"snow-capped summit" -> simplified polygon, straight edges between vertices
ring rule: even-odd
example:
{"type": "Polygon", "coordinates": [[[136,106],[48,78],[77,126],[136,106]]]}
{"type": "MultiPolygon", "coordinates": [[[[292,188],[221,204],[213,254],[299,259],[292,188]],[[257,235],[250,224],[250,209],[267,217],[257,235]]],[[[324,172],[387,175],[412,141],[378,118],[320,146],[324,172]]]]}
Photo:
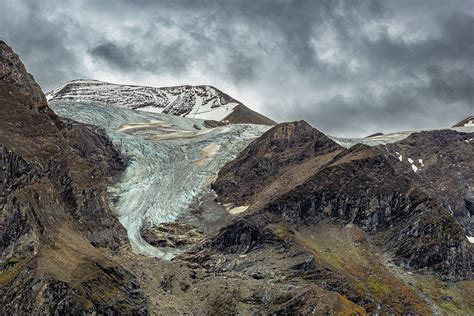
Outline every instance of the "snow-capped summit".
{"type": "Polygon", "coordinates": [[[113,84],[95,80],[73,80],[58,87],[46,95],[48,102],[59,100],[68,100],[80,102],[96,102],[104,104],[150,112],[168,114],[185,117],[221,121],[228,121],[232,123],[251,123],[273,125],[273,121],[247,108],[240,102],[212,86],[205,85],[199,86],[191,86],[187,85],[161,88],[151,87],[113,84]]]}
{"type": "Polygon", "coordinates": [[[453,126],[454,127],[474,127],[474,115],[473,115],[466,118],[453,126]]]}

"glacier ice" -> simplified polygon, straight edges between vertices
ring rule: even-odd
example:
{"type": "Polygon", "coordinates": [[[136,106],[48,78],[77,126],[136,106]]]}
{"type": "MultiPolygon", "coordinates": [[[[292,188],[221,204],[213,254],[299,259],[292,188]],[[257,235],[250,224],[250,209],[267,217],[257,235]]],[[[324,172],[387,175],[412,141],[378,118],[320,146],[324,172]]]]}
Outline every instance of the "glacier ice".
{"type": "Polygon", "coordinates": [[[175,250],[152,247],[141,238],[140,231],[144,226],[173,221],[186,212],[191,201],[209,189],[211,181],[226,162],[232,159],[254,139],[264,133],[270,127],[261,125],[243,124],[235,124],[209,129],[204,127],[204,121],[157,113],[148,113],[122,108],[105,106],[94,103],[62,102],[50,102],[50,106],[59,115],[82,122],[104,127],[112,141],[122,153],[130,157],[130,163],[120,181],[116,184],[109,187],[110,201],[121,223],[127,230],[129,239],[134,251],[153,257],[172,258],[175,254],[175,250]]]}

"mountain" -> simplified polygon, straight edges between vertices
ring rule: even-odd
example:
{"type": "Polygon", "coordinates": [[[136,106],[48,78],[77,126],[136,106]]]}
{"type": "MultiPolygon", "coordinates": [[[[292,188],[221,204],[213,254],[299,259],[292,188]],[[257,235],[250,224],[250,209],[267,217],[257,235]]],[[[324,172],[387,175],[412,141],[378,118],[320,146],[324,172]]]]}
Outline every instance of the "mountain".
{"type": "Polygon", "coordinates": [[[473,194],[474,127],[465,126],[445,130],[399,132],[367,138],[338,138],[326,135],[304,121],[286,122],[272,126],[244,123],[249,114],[234,106],[234,121],[242,120],[239,125],[193,117],[179,109],[188,109],[193,102],[181,100],[201,97],[200,105],[216,102],[222,112],[234,100],[220,98],[202,103],[203,93],[197,87],[166,88],[179,92],[170,104],[149,113],[129,107],[151,100],[161,89],[112,85],[91,81],[64,86],[47,99],[12,49],[0,41],[0,314],[430,315],[469,315],[474,313],[474,242],[471,217],[473,194]]]}
{"type": "Polygon", "coordinates": [[[455,127],[470,127],[474,126],[474,116],[470,116],[468,117],[454,125],[452,126],[455,127]]]}
{"type": "Polygon", "coordinates": [[[227,164],[219,171],[219,175],[212,187],[218,195],[219,200],[224,203],[232,203],[239,206],[253,204],[261,200],[263,196],[271,196],[289,189],[304,180],[309,175],[309,171],[328,161],[342,150],[342,147],[322,133],[312,127],[304,121],[278,124],[253,142],[235,159],[227,164]]]}
{"type": "Polygon", "coordinates": [[[126,160],[112,145],[102,129],[61,118],[55,115],[48,106],[45,98],[32,76],[28,74],[18,57],[4,42],[0,42],[0,52],[3,71],[0,82],[0,183],[0,286],[1,314],[30,314],[78,313],[87,307],[103,314],[121,311],[128,313],[140,313],[146,311],[145,299],[132,274],[110,259],[107,254],[115,252],[127,241],[126,232],[112,212],[106,200],[108,181],[125,169],[126,160]],[[114,291],[114,296],[106,300],[107,290],[114,291]]]}
{"type": "Polygon", "coordinates": [[[220,121],[231,123],[248,123],[268,125],[274,125],[275,122],[256,112],[251,110],[240,102],[212,86],[180,86],[159,88],[113,84],[94,80],[74,80],[61,85],[46,95],[48,102],[67,100],[77,102],[92,102],[156,113],[170,114],[184,117],[220,121]]]}
{"type": "Polygon", "coordinates": [[[278,124],[251,144],[234,160],[222,168],[213,186],[221,201],[238,205],[251,204],[252,213],[277,214],[290,225],[297,227],[330,218],[344,224],[355,224],[370,234],[383,235],[381,243],[394,254],[394,260],[407,267],[437,272],[442,278],[450,280],[471,279],[474,266],[472,248],[468,239],[468,227],[463,227],[461,223],[471,227],[470,213],[472,202],[472,184],[473,146],[468,140],[474,135],[452,131],[443,131],[416,133],[399,142],[375,147],[358,144],[344,150],[332,140],[303,122],[278,124]],[[460,224],[453,216],[453,209],[462,219],[460,224]],[[464,177],[453,177],[451,173],[462,174],[464,177]],[[410,157],[416,157],[418,168],[410,157]],[[404,161],[402,155],[408,155],[408,159],[404,161]],[[398,153],[392,156],[386,152],[398,153]],[[406,162],[410,163],[412,168],[406,166],[406,162]],[[429,243],[424,242],[427,238],[431,239],[429,243]],[[300,135],[294,133],[296,127],[300,135]]]}

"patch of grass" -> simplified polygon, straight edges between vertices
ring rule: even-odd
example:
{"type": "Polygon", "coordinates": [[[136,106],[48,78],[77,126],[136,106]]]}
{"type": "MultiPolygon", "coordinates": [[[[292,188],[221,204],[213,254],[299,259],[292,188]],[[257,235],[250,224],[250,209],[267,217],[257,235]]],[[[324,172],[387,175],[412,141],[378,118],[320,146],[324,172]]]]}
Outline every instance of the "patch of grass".
{"type": "Polygon", "coordinates": [[[422,297],[417,294],[409,285],[390,271],[384,264],[383,255],[374,245],[370,238],[359,227],[348,225],[343,227],[332,224],[321,224],[315,227],[301,228],[296,231],[286,227],[279,227],[278,232],[286,233],[286,237],[291,239],[307,251],[313,254],[320,266],[329,268],[336,273],[329,276],[344,285],[346,293],[352,299],[369,302],[364,306],[369,313],[376,310],[378,304],[384,308],[381,312],[392,313],[398,313],[411,312],[417,314],[432,314],[431,310],[422,297]]]}
{"type": "Polygon", "coordinates": [[[9,283],[15,279],[18,274],[22,271],[31,258],[30,257],[22,258],[12,257],[7,260],[7,261],[0,264],[0,267],[7,267],[1,272],[0,273],[0,286],[3,286],[9,283]]]}
{"type": "Polygon", "coordinates": [[[448,282],[444,282],[433,276],[426,276],[418,275],[414,277],[416,282],[414,286],[421,292],[430,297],[443,313],[447,315],[474,315],[474,281],[448,282]]]}
{"type": "Polygon", "coordinates": [[[372,293],[376,296],[380,296],[381,297],[390,295],[392,292],[392,290],[387,283],[386,284],[383,280],[376,276],[370,276],[366,281],[367,286],[368,286],[371,293],[372,293]]]}

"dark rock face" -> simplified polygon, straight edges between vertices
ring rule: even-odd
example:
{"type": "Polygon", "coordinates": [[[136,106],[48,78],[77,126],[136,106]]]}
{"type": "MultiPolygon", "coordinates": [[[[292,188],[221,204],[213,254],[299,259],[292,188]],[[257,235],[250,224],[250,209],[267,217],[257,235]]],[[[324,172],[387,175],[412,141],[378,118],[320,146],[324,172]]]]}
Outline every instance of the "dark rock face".
{"type": "Polygon", "coordinates": [[[109,251],[115,251],[126,242],[126,232],[112,213],[107,203],[107,184],[125,168],[127,162],[112,145],[104,131],[98,128],[59,118],[47,106],[45,98],[32,76],[28,74],[18,57],[4,42],[0,43],[0,137],[0,315],[31,313],[35,314],[92,313],[146,313],[146,301],[137,282],[131,273],[103,258],[89,259],[83,254],[73,252],[59,256],[60,260],[70,260],[69,264],[86,260],[77,269],[81,271],[74,282],[60,280],[61,269],[56,269],[58,257],[50,258],[43,252],[60,249],[64,244],[65,232],[70,232],[75,236],[73,240],[93,252],[95,247],[103,247],[109,251]],[[109,298],[109,291],[115,293],[109,298]]]}
{"type": "Polygon", "coordinates": [[[467,279],[472,276],[473,257],[469,250],[464,231],[447,210],[443,209],[436,200],[427,195],[407,178],[399,174],[387,159],[376,150],[363,145],[358,145],[340,155],[303,185],[270,203],[263,211],[278,213],[287,221],[299,225],[306,224],[327,218],[333,218],[345,224],[355,224],[371,234],[386,232],[388,237],[381,242],[382,247],[394,252],[398,262],[411,268],[436,272],[446,279],[453,280],[467,279]]]}
{"type": "Polygon", "coordinates": [[[212,241],[209,247],[225,253],[246,253],[265,243],[269,243],[276,238],[267,230],[263,229],[258,225],[247,219],[241,219],[227,226],[220,231],[212,241]]]}
{"type": "Polygon", "coordinates": [[[194,244],[202,240],[204,237],[203,233],[191,225],[177,222],[170,223],[164,223],[156,227],[146,228],[140,233],[144,240],[153,246],[158,247],[167,247],[178,248],[194,244]]]}
{"type": "Polygon", "coordinates": [[[100,264],[95,264],[93,277],[82,283],[73,287],[69,283],[55,279],[47,278],[37,279],[31,276],[33,270],[27,269],[20,273],[12,282],[12,286],[0,289],[2,307],[0,309],[4,315],[28,314],[55,315],[89,315],[93,314],[108,315],[128,314],[139,315],[144,315],[148,314],[146,303],[137,280],[129,273],[121,268],[104,266],[100,264]]]}
{"type": "Polygon", "coordinates": [[[464,227],[470,236],[474,235],[474,221],[472,217],[472,206],[474,202],[474,159],[473,155],[474,149],[474,133],[464,133],[451,130],[439,130],[415,133],[399,142],[383,146],[390,155],[398,158],[402,156],[402,163],[397,165],[399,171],[404,172],[408,171],[420,184],[423,189],[438,197],[443,207],[449,210],[464,227]],[[412,165],[416,167],[416,172],[411,171],[412,165]],[[412,159],[412,163],[408,162],[408,158],[412,159]]]}
{"type": "Polygon", "coordinates": [[[218,178],[212,186],[218,195],[220,201],[227,203],[231,202],[240,205],[248,203],[256,193],[284,172],[286,167],[302,163],[312,157],[334,151],[341,150],[340,146],[304,121],[278,124],[253,142],[235,159],[227,164],[220,170],[218,178]]]}
{"type": "Polygon", "coordinates": [[[33,76],[27,72],[18,55],[4,42],[0,40],[0,81],[10,83],[17,87],[22,93],[30,95],[34,102],[31,102],[30,106],[35,106],[39,112],[47,114],[52,117],[56,117],[53,111],[47,106],[46,99],[40,87],[35,81],[33,76]]]}

